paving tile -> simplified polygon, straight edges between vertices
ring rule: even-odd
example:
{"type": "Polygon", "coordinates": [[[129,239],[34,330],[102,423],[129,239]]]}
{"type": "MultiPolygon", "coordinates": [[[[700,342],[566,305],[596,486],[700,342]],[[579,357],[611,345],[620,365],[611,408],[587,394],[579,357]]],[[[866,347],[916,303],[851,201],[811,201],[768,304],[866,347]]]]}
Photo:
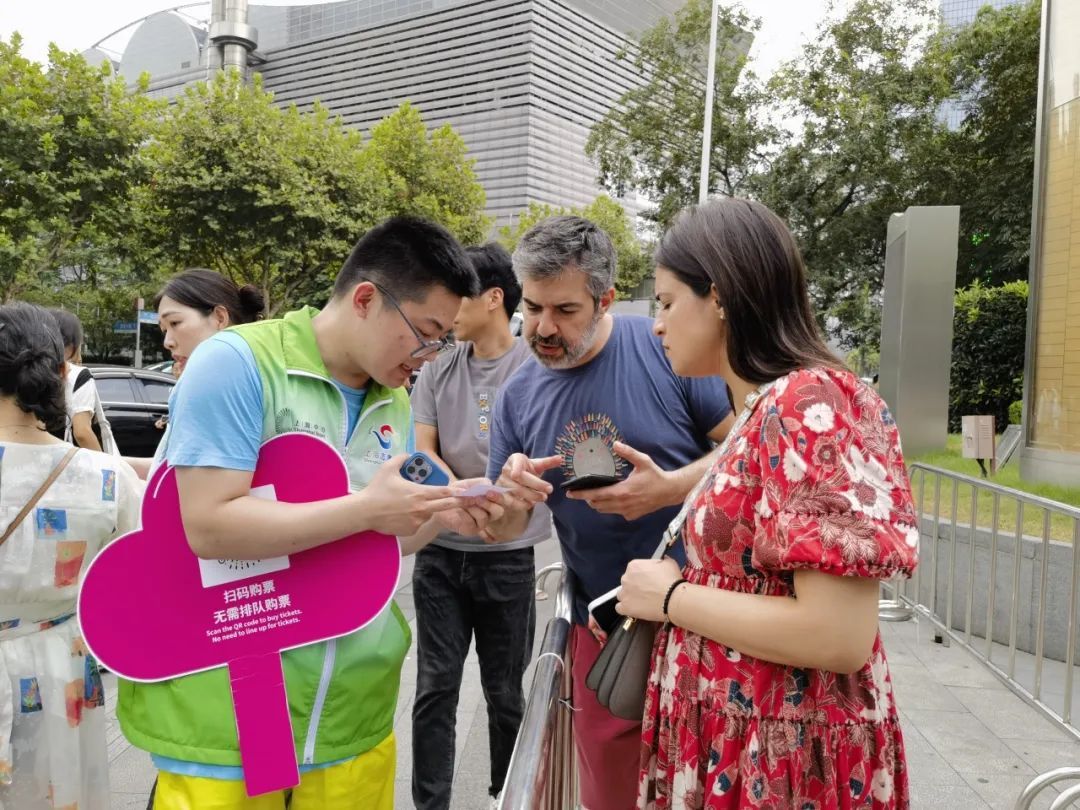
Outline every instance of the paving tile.
{"type": "Polygon", "coordinates": [[[989,806],[976,791],[966,784],[956,785],[921,785],[913,782],[910,787],[911,797],[910,810],[985,810],[989,806]]]}
{"type": "Polygon", "coordinates": [[[156,777],[156,773],[149,754],[137,748],[131,747],[109,765],[110,790],[121,793],[132,793],[142,795],[144,804],[156,777]]]}
{"type": "Polygon", "coordinates": [[[929,710],[909,710],[905,715],[943,759],[953,768],[962,775],[966,773],[977,774],[993,773],[1025,775],[1034,775],[1034,770],[1014,751],[998,738],[981,722],[970,714],[959,712],[937,712],[929,710]]]}
{"type": "Polygon", "coordinates": [[[112,790],[110,797],[110,810],[145,810],[148,800],[148,794],[142,793],[128,793],[112,790]]]}
{"type": "Polygon", "coordinates": [[[943,711],[947,712],[966,711],[965,706],[945,687],[936,679],[928,668],[920,663],[912,665],[898,665],[890,662],[890,674],[892,679],[897,706],[902,709],[943,711]]]}
{"type": "Polygon", "coordinates": [[[411,791],[411,782],[408,774],[402,779],[402,772],[400,768],[398,770],[398,777],[395,781],[395,800],[394,807],[403,809],[414,807],[411,791]]]}
{"type": "Polygon", "coordinates": [[[1070,741],[1046,741],[1019,739],[1006,739],[1005,743],[1038,773],[1043,773],[1050,770],[1062,767],[1080,767],[1080,742],[1070,741]]]}
{"type": "Polygon", "coordinates": [[[914,647],[914,654],[939,683],[946,686],[974,686],[991,688],[1001,686],[1001,681],[980,662],[965,650],[957,646],[946,647],[931,641],[922,643],[914,647]]]}
{"type": "Polygon", "coordinates": [[[907,761],[909,776],[909,781],[911,785],[961,786],[965,784],[964,778],[938,754],[926,754],[907,751],[907,761]]]}
{"type": "Polygon", "coordinates": [[[1000,739],[1042,740],[1066,742],[1075,739],[1026,703],[1019,697],[1004,687],[978,688],[950,686],[947,690],[987,726],[1000,739]]]}
{"type": "MultiPolygon", "coordinates": [[[[965,776],[965,781],[993,810],[1014,810],[1017,798],[1029,782],[1031,777],[1012,775],[991,774],[984,776],[965,776]]],[[[1032,810],[1049,810],[1058,793],[1051,787],[1036,795],[1031,805],[1032,810]]]]}
{"type": "Polygon", "coordinates": [[[964,782],[963,778],[932,746],[910,720],[903,716],[901,723],[910,783],[924,785],[945,785],[962,786],[964,782]]]}

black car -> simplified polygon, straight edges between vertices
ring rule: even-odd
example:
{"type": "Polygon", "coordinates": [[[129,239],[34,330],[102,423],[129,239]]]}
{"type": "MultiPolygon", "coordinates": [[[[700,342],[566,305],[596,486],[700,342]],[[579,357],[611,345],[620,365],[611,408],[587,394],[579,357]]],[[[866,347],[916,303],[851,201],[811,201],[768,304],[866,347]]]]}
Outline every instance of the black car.
{"type": "Polygon", "coordinates": [[[168,414],[168,399],[176,380],[170,375],[146,370],[120,366],[89,366],[95,381],[103,407],[121,454],[127,456],[152,457],[164,432],[164,424],[168,414]]]}

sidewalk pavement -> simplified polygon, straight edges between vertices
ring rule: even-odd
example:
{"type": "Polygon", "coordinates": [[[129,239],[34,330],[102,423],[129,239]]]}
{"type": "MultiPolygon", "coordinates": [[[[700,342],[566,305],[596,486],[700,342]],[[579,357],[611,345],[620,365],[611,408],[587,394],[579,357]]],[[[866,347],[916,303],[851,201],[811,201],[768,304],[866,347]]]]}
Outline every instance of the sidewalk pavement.
{"type": "MultiPolygon", "coordinates": [[[[1080,743],[1009,691],[986,667],[962,648],[935,643],[933,630],[925,621],[881,625],[903,727],[910,773],[913,810],[1011,810],[1021,789],[1038,773],[1065,765],[1080,765],[1080,743]]],[[[475,650],[466,663],[457,716],[456,759],[453,810],[482,810],[487,807],[488,761],[487,721],[475,650]]],[[[126,743],[115,720],[115,677],[107,676],[108,737],[113,810],[144,810],[154,775],[148,755],[126,743]]],[[[416,685],[416,657],[410,652],[404,667],[395,724],[398,746],[396,808],[411,808],[411,709],[416,685]]],[[[415,629],[411,579],[413,558],[405,558],[397,601],[415,629]]],[[[560,559],[557,543],[550,540],[537,548],[537,569],[560,559]]],[[[537,649],[553,607],[553,598],[537,603],[537,649]]],[[[1056,793],[1052,788],[1033,806],[1048,809],[1056,793]]],[[[532,682],[532,667],[525,675],[526,690],[532,682]]]]}

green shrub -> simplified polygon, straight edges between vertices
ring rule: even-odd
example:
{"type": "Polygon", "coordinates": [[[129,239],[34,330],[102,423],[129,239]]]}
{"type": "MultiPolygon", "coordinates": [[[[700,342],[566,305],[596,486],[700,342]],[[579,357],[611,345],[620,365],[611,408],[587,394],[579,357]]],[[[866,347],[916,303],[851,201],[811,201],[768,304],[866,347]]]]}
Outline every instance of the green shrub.
{"type": "Polygon", "coordinates": [[[997,287],[984,287],[976,284],[955,294],[953,346],[950,391],[949,423],[951,431],[958,432],[964,414],[994,414],[999,430],[1009,423],[1011,405],[1022,397],[1022,381],[1025,351],[1026,313],[1028,290],[1027,282],[1017,281],[997,287]]]}
{"type": "Polygon", "coordinates": [[[1009,420],[1009,424],[1021,425],[1023,412],[1023,404],[1022,400],[1018,400],[1011,403],[1008,410],[1009,420]]]}

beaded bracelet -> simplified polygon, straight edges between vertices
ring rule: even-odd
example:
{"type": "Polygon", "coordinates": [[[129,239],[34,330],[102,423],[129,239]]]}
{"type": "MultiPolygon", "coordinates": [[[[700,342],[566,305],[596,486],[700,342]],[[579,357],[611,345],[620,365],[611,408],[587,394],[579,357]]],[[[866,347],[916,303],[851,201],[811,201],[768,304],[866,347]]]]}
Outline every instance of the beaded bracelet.
{"type": "Polygon", "coordinates": [[[662,613],[666,620],[670,620],[668,614],[669,604],[672,596],[677,587],[687,582],[686,578],[680,578],[671,584],[664,598],[662,609],[662,613]]]}

